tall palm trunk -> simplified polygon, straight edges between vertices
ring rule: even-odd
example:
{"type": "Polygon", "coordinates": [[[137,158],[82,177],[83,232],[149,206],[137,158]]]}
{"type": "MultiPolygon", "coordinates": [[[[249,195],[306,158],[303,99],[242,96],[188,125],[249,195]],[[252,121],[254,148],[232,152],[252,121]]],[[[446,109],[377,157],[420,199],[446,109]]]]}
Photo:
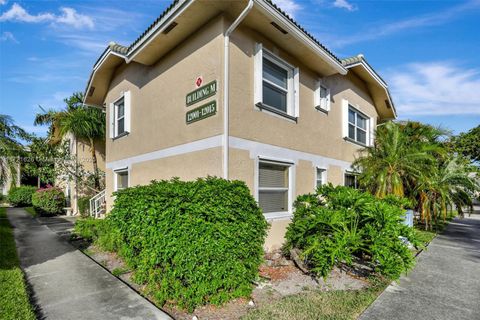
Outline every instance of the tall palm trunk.
{"type": "Polygon", "coordinates": [[[98,166],[97,159],[96,155],[95,144],[93,139],[89,139],[90,144],[90,148],[92,159],[93,166],[94,172],[94,184],[96,189],[99,190],[100,190],[100,184],[98,170],[98,166]]]}

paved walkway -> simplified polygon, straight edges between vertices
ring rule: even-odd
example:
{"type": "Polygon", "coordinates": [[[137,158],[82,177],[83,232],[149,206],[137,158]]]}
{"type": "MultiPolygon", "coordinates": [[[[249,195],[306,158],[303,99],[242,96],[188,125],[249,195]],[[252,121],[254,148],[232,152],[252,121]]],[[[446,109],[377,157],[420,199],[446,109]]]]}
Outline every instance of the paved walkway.
{"type": "Polygon", "coordinates": [[[478,211],[469,218],[456,219],[450,223],[445,232],[434,239],[426,251],[420,255],[415,269],[406,276],[401,278],[398,285],[390,285],[359,319],[365,320],[385,319],[406,320],[451,320],[480,320],[480,215],[478,211]]]}
{"type": "Polygon", "coordinates": [[[22,269],[26,272],[27,281],[33,290],[34,299],[38,307],[40,319],[96,319],[169,319],[171,318],[122,282],[68,243],[63,236],[72,225],[70,221],[59,218],[54,218],[50,220],[43,218],[33,218],[22,209],[16,209],[8,208],[7,215],[14,229],[14,233],[22,269]]]}

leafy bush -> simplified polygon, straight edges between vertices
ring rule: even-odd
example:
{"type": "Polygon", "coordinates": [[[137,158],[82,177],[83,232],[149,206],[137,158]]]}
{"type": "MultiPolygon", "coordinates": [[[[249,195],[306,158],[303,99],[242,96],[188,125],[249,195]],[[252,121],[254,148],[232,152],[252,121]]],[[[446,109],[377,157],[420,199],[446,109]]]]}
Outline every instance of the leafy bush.
{"type": "Polygon", "coordinates": [[[82,217],[88,217],[89,213],[90,199],[92,197],[88,196],[82,196],[84,197],[79,197],[77,202],[78,204],[78,208],[79,212],[82,217]]]}
{"type": "Polygon", "coordinates": [[[3,203],[4,199],[5,201],[5,196],[2,194],[0,194],[0,203],[3,203]]]}
{"type": "Polygon", "coordinates": [[[30,186],[21,186],[19,187],[13,187],[9,190],[8,197],[8,202],[12,205],[16,207],[24,207],[31,206],[32,204],[32,196],[35,192],[37,190],[36,187],[30,186]]]}
{"type": "Polygon", "coordinates": [[[418,245],[413,229],[402,224],[403,209],[395,204],[403,203],[403,200],[396,200],[390,197],[387,201],[379,199],[369,194],[350,188],[339,186],[326,185],[321,187],[313,194],[299,196],[294,204],[295,210],[293,221],[288,227],[286,236],[287,242],[285,249],[288,251],[293,248],[301,249],[303,257],[313,272],[325,277],[330,273],[334,265],[341,263],[351,264],[358,258],[364,261],[376,271],[390,278],[398,278],[402,272],[409,270],[414,265],[414,258],[412,253],[399,237],[406,237],[413,245],[418,245]]]}
{"type": "Polygon", "coordinates": [[[84,219],[80,219],[75,222],[74,232],[86,240],[91,241],[103,249],[109,251],[115,251],[119,249],[121,241],[121,236],[116,228],[112,224],[111,220],[105,219],[96,219],[89,217],[84,219]]]}
{"type": "Polygon", "coordinates": [[[64,208],[66,201],[64,193],[60,189],[53,187],[48,187],[37,190],[32,197],[32,204],[35,209],[35,211],[43,215],[53,215],[62,213],[62,209],[64,208]]]}
{"type": "Polygon", "coordinates": [[[128,188],[117,192],[113,210],[105,219],[121,238],[119,252],[131,268],[135,270],[135,281],[146,285],[147,291],[154,296],[159,303],[174,303],[191,311],[197,306],[208,303],[220,304],[237,297],[248,296],[252,290],[252,283],[258,275],[258,268],[263,258],[263,245],[266,234],[267,224],[261,211],[246,185],[240,181],[229,181],[213,177],[186,182],[175,179],[168,181],[153,181],[150,185],[128,188]]]}

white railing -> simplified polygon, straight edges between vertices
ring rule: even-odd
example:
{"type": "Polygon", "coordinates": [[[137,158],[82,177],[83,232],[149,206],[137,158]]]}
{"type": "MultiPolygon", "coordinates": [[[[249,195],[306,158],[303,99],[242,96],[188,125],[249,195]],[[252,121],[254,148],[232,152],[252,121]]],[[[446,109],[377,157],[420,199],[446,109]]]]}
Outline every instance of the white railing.
{"type": "Polygon", "coordinates": [[[105,190],[104,190],[99,193],[90,199],[90,215],[96,218],[100,217],[100,216],[105,210],[105,197],[106,193],[105,190]]]}

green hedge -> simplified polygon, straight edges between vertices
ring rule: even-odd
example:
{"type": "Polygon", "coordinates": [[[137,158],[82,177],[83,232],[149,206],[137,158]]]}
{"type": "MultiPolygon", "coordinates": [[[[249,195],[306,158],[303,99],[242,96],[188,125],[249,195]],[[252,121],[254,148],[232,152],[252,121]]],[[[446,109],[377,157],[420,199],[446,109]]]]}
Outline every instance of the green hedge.
{"type": "Polygon", "coordinates": [[[62,190],[54,187],[49,187],[40,189],[35,192],[32,197],[32,204],[36,211],[42,215],[50,215],[61,214],[65,206],[66,202],[65,196],[62,190]]]}
{"type": "Polygon", "coordinates": [[[173,179],[169,181],[153,181],[150,185],[130,188],[117,192],[114,207],[105,220],[121,239],[109,242],[119,244],[117,249],[129,266],[135,270],[135,281],[146,285],[147,292],[153,295],[159,303],[174,303],[191,311],[198,305],[209,304],[221,304],[234,298],[248,296],[252,290],[252,283],[258,275],[258,268],[263,259],[263,244],[266,236],[267,224],[260,209],[245,183],[211,177],[188,182],[173,179]]]}
{"type": "Polygon", "coordinates": [[[364,261],[377,272],[391,278],[397,278],[404,272],[414,266],[414,255],[403,242],[400,237],[406,237],[414,246],[419,244],[415,237],[413,229],[402,224],[402,218],[405,210],[401,208],[402,200],[390,197],[384,200],[379,199],[369,194],[350,188],[327,185],[319,188],[315,194],[309,194],[298,197],[294,205],[295,209],[294,218],[287,230],[287,243],[285,248],[287,252],[294,248],[300,249],[303,257],[312,271],[324,277],[328,276],[333,267],[340,263],[352,264],[358,258],[364,261]]]}
{"type": "Polygon", "coordinates": [[[7,200],[12,206],[19,207],[25,207],[32,206],[32,196],[38,188],[31,186],[21,186],[19,187],[12,187],[9,191],[7,200]]]}

